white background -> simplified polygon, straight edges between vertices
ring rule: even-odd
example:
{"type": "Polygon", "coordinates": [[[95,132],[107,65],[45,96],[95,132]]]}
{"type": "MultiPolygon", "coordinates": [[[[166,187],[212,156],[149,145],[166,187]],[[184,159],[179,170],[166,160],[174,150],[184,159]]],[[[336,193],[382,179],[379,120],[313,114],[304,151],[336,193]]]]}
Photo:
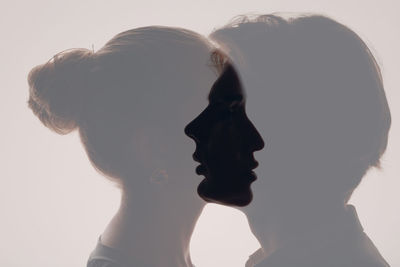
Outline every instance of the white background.
{"type": "MultiPolygon", "coordinates": [[[[0,64],[0,164],[1,168],[0,189],[0,266],[11,267],[23,266],[58,267],[85,266],[89,254],[94,247],[99,235],[118,206],[119,196],[118,190],[114,188],[91,167],[81,146],[76,133],[65,136],[56,135],[41,125],[27,107],[28,89],[26,79],[27,74],[32,67],[45,62],[58,52],[68,48],[81,47],[98,49],[115,34],[136,27],[150,25],[164,25],[185,27],[206,35],[215,28],[223,25],[236,15],[250,13],[269,13],[279,11],[311,11],[328,15],[356,31],[370,45],[382,68],[386,91],[392,115],[392,125],[388,149],[382,160],[382,171],[370,171],[350,201],[356,206],[364,228],[391,266],[400,266],[400,193],[399,167],[400,143],[399,135],[400,95],[399,90],[400,34],[399,3],[394,0],[379,1],[323,0],[227,0],[223,1],[213,0],[194,1],[190,0],[160,1],[153,0],[107,1],[98,0],[82,1],[75,0],[65,1],[47,0],[25,1],[0,1],[0,31],[1,35],[0,64]]],[[[250,232],[244,215],[235,210],[215,205],[208,205],[199,221],[192,240],[191,252],[194,263],[199,267],[243,266],[249,254],[259,246],[250,232]]]]}

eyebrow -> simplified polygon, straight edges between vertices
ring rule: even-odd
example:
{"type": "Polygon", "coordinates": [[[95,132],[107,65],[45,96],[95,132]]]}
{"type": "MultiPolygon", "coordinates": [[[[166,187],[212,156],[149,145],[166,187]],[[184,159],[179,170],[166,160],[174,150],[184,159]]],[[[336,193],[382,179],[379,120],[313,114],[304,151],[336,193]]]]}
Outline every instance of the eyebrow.
{"type": "Polygon", "coordinates": [[[241,94],[234,93],[230,95],[229,96],[229,92],[222,100],[222,102],[228,102],[243,101],[245,97],[244,95],[245,95],[242,89],[240,80],[232,66],[228,67],[225,68],[220,77],[216,80],[212,86],[207,98],[209,102],[212,102],[212,97],[215,96],[215,89],[221,86],[225,87],[227,86],[229,87],[233,86],[232,87],[238,86],[240,88],[241,94]]]}
{"type": "Polygon", "coordinates": [[[207,100],[210,101],[211,101],[211,97],[213,94],[213,93],[215,90],[216,84],[220,81],[217,79],[212,86],[208,95],[207,100]]]}

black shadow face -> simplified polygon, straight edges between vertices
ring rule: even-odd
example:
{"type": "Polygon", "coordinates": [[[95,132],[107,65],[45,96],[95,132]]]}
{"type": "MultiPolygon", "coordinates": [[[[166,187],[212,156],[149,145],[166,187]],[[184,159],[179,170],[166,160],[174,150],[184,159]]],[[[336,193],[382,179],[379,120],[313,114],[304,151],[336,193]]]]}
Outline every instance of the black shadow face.
{"type": "Polygon", "coordinates": [[[196,169],[196,173],[205,177],[198,187],[198,193],[205,201],[236,206],[244,206],[250,203],[252,199],[252,193],[250,187],[251,183],[257,179],[253,171],[258,165],[253,156],[254,151],[260,150],[264,147],[264,143],[260,135],[246,115],[245,108],[245,98],[239,78],[233,67],[229,65],[224,70],[222,74],[214,84],[209,95],[209,104],[203,112],[186,126],[185,133],[196,142],[196,150],[192,158],[201,164],[196,169]]]}

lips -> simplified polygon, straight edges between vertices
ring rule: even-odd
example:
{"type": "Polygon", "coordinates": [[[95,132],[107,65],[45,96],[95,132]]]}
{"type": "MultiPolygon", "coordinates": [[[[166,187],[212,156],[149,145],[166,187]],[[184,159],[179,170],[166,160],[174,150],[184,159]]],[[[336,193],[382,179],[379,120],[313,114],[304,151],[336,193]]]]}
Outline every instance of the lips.
{"type": "Polygon", "coordinates": [[[248,177],[253,183],[256,179],[257,181],[257,176],[255,172],[254,171],[250,171],[248,174],[248,177]]]}
{"type": "MultiPolygon", "coordinates": [[[[256,180],[257,178],[256,174],[252,171],[252,170],[258,167],[259,163],[252,157],[250,158],[245,168],[242,164],[242,171],[243,169],[247,170],[243,173],[246,177],[250,177],[251,180],[256,180]]],[[[207,169],[201,160],[199,155],[199,151],[197,150],[193,153],[192,157],[194,161],[195,161],[201,164],[200,165],[196,167],[195,172],[199,175],[204,175],[207,171],[207,169]]],[[[241,165],[240,162],[230,162],[233,164],[230,166],[237,166],[241,165]]]]}
{"type": "Polygon", "coordinates": [[[197,169],[195,169],[196,174],[200,175],[204,175],[206,172],[206,168],[201,161],[200,158],[198,150],[196,150],[195,153],[193,153],[192,157],[194,161],[198,162],[199,163],[201,164],[195,168],[197,169]]]}
{"type": "Polygon", "coordinates": [[[192,157],[194,161],[201,163],[200,160],[200,158],[196,149],[195,153],[193,153],[192,157]]]}
{"type": "MultiPolygon", "coordinates": [[[[257,181],[257,176],[255,172],[254,171],[250,171],[250,175],[249,176],[253,183],[256,179],[257,181]]],[[[252,170],[256,169],[259,165],[259,163],[255,160],[253,160],[251,166],[250,165],[250,170],[252,170]]]]}
{"type": "Polygon", "coordinates": [[[253,170],[254,169],[258,167],[259,165],[259,163],[255,160],[253,159],[249,165],[249,169],[253,170]]]}
{"type": "Polygon", "coordinates": [[[197,168],[196,166],[196,171],[195,169],[196,174],[201,175],[206,173],[206,169],[204,165],[200,164],[197,168]]]}

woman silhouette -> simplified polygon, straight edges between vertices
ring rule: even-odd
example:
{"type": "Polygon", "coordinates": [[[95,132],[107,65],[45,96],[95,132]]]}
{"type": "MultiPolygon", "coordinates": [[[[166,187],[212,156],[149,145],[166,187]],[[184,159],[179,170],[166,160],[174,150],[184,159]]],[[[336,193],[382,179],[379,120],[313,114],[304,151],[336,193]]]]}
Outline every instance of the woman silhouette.
{"type": "Polygon", "coordinates": [[[33,68],[28,77],[30,89],[29,106],[45,126],[58,133],[66,134],[77,129],[90,161],[96,169],[120,187],[122,196],[120,208],[102,234],[97,246],[89,258],[88,267],[108,266],[192,266],[189,253],[189,241],[196,222],[205,204],[194,192],[198,183],[193,174],[193,163],[190,158],[192,144],[184,135],[183,128],[201,107],[208,91],[216,76],[209,64],[211,45],[201,36],[188,30],[164,27],[145,27],[119,33],[97,52],[84,49],[72,49],[59,53],[48,62],[33,68]]]}

